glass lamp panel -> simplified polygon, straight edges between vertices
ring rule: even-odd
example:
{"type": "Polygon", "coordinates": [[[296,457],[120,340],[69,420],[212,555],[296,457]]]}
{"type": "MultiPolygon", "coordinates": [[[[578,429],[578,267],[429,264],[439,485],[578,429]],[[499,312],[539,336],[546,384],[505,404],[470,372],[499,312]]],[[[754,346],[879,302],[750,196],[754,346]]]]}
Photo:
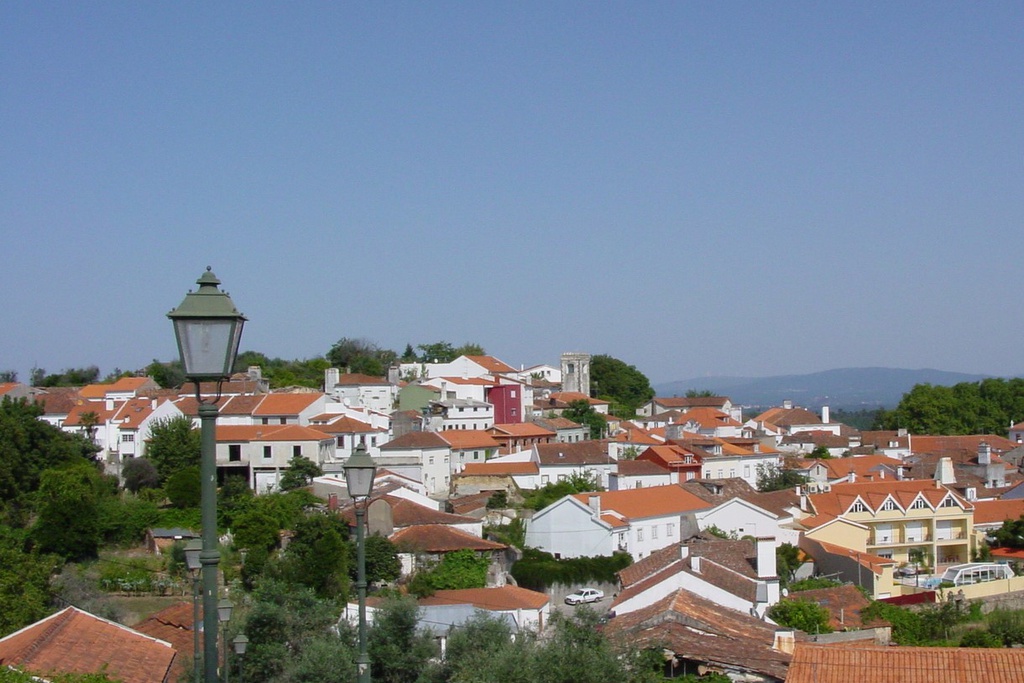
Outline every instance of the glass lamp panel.
{"type": "Polygon", "coordinates": [[[233,352],[239,341],[242,327],[236,320],[194,319],[179,319],[174,321],[184,367],[184,374],[189,377],[224,377],[230,375],[233,352]]]}
{"type": "Polygon", "coordinates": [[[348,492],[351,497],[367,497],[370,493],[375,475],[376,468],[372,466],[370,467],[345,467],[348,492]]]}

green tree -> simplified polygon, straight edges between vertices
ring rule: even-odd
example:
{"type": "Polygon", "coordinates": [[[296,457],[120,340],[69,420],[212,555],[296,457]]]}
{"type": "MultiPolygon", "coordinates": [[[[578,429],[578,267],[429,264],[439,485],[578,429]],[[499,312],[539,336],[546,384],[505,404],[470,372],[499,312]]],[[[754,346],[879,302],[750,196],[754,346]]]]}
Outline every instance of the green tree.
{"type": "Polygon", "coordinates": [[[144,370],[145,374],[150,377],[162,388],[178,388],[182,386],[186,380],[180,360],[175,360],[165,363],[154,359],[144,370]]]}
{"type": "Polygon", "coordinates": [[[10,524],[23,525],[27,519],[26,513],[32,506],[31,494],[39,487],[41,474],[44,470],[74,463],[89,463],[98,448],[80,436],[67,433],[56,427],[39,419],[42,414],[42,408],[23,400],[12,400],[5,398],[0,403],[0,511],[10,524]]]}
{"type": "Polygon", "coordinates": [[[123,464],[121,472],[124,482],[125,488],[133,493],[137,493],[144,488],[158,488],[160,484],[159,474],[153,464],[148,458],[141,457],[127,459],[123,464]]]}
{"type": "Polygon", "coordinates": [[[169,476],[164,486],[165,493],[170,501],[176,508],[191,508],[198,507],[201,501],[201,479],[199,466],[190,466],[176,471],[169,476]]]}
{"type": "Polygon", "coordinates": [[[591,358],[590,373],[592,386],[596,389],[598,398],[611,402],[611,412],[620,417],[633,417],[639,407],[654,397],[654,392],[647,377],[633,366],[607,355],[596,355],[591,358]]]}
{"type": "Polygon", "coordinates": [[[819,445],[814,448],[808,456],[808,458],[815,459],[832,459],[833,457],[827,447],[823,445],[819,445]]]}
{"type": "Polygon", "coordinates": [[[233,530],[233,540],[236,547],[242,549],[254,550],[259,548],[267,551],[275,547],[278,543],[281,526],[276,518],[268,511],[259,507],[252,507],[240,513],[235,519],[233,530]]]}
{"type": "Polygon", "coordinates": [[[318,464],[307,458],[302,456],[297,456],[292,458],[289,464],[289,468],[285,471],[281,478],[280,487],[282,491],[287,491],[308,486],[312,483],[313,478],[318,477],[323,475],[323,470],[318,464]]]}
{"type": "Polygon", "coordinates": [[[38,515],[31,531],[31,537],[39,551],[43,553],[52,553],[73,561],[95,557],[101,541],[99,506],[104,489],[104,485],[95,467],[88,463],[79,463],[59,469],[51,469],[43,472],[40,478],[38,515]]]}
{"type": "Polygon", "coordinates": [[[563,410],[562,417],[582,425],[588,426],[591,439],[602,439],[607,428],[607,420],[591,406],[587,400],[579,400],[570,402],[567,408],[563,410]]]}
{"type": "Polygon", "coordinates": [[[52,611],[51,604],[54,596],[50,580],[63,563],[59,557],[34,551],[25,552],[21,535],[0,527],[0,638],[5,636],[46,616],[52,611]]]}
{"type": "Polygon", "coordinates": [[[47,374],[39,368],[33,370],[33,386],[40,387],[81,386],[96,383],[100,375],[100,369],[95,365],[82,368],[67,368],[56,374],[47,374]]]}
{"type": "Polygon", "coordinates": [[[829,622],[830,614],[826,608],[812,601],[799,599],[784,599],[768,609],[768,616],[778,624],[801,630],[809,634],[828,633],[832,631],[829,622]]]}
{"type": "Polygon", "coordinates": [[[1024,548],[1024,515],[1016,519],[1006,519],[1001,526],[990,534],[995,539],[995,543],[1000,547],[1009,548],[1024,548]]]}
{"type": "Polygon", "coordinates": [[[467,342],[455,349],[454,352],[456,358],[462,356],[483,356],[487,355],[483,346],[477,343],[467,342]]]}
{"type": "Polygon", "coordinates": [[[393,351],[381,348],[376,344],[365,339],[356,339],[343,337],[337,341],[327,353],[327,359],[332,367],[342,368],[350,372],[380,377],[385,374],[389,365],[394,361],[397,356],[393,351]]]}
{"type": "Polygon", "coordinates": [[[714,397],[717,395],[710,390],[706,389],[698,390],[694,389],[690,389],[685,392],[685,398],[709,398],[714,397]]]}
{"type": "Polygon", "coordinates": [[[288,681],[340,680],[333,675],[323,679],[314,678],[311,668],[321,672],[332,664],[348,677],[344,680],[353,680],[354,656],[348,631],[342,631],[341,637],[332,635],[340,606],[336,602],[318,597],[312,589],[265,578],[259,581],[252,595],[252,606],[245,617],[244,631],[249,640],[249,647],[242,661],[241,679],[249,683],[264,683],[288,681]],[[338,658],[328,657],[320,643],[331,643],[338,653],[338,658]]]}
{"type": "Polygon", "coordinates": [[[201,455],[201,438],[200,431],[194,428],[191,417],[181,415],[156,421],[151,428],[151,436],[146,455],[156,468],[162,482],[166,482],[174,473],[186,468],[199,466],[201,455]]]}
{"type": "Polygon", "coordinates": [[[776,549],[777,572],[779,576],[781,586],[786,587],[793,579],[796,572],[800,565],[799,555],[800,553],[799,548],[789,543],[783,543],[776,549]]]}
{"type": "Polygon", "coordinates": [[[427,363],[447,363],[453,361],[458,355],[454,346],[445,340],[430,344],[420,344],[416,347],[421,350],[420,361],[427,363]]]}
{"type": "Polygon", "coordinates": [[[348,594],[348,578],[349,556],[345,541],[347,531],[341,518],[320,514],[306,515],[295,527],[285,553],[286,575],[293,581],[312,588],[320,597],[345,598],[348,594]]]}
{"type": "Polygon", "coordinates": [[[784,469],[778,465],[762,464],[757,466],[757,489],[762,492],[766,492],[789,489],[807,483],[810,479],[792,470],[784,469]]]}
{"type": "MultiPolygon", "coordinates": [[[[384,583],[397,580],[400,576],[401,566],[395,545],[387,538],[379,534],[373,534],[365,537],[365,554],[366,578],[368,583],[384,583]]],[[[357,566],[356,546],[353,541],[350,545],[349,569],[351,580],[356,581],[357,566]]]]}
{"type": "Polygon", "coordinates": [[[432,594],[435,590],[481,588],[485,586],[489,562],[488,558],[468,549],[462,549],[445,554],[439,564],[431,570],[419,572],[409,584],[409,591],[421,597],[432,594]]]}
{"type": "Polygon", "coordinates": [[[368,635],[368,650],[371,661],[371,679],[378,683],[406,683],[417,680],[421,671],[427,667],[428,662],[436,653],[433,639],[418,630],[419,609],[415,601],[409,598],[388,600],[376,610],[373,626],[368,635]]]}

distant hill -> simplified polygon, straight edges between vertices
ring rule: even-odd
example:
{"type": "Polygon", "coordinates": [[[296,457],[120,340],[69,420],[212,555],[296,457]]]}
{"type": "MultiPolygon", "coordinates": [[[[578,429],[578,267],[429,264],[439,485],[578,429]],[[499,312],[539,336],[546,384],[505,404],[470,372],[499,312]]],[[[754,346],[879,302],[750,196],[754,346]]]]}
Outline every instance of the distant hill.
{"type": "Polygon", "coordinates": [[[928,384],[950,386],[958,383],[979,381],[989,376],[925,369],[915,370],[873,367],[875,368],[844,368],[803,375],[788,375],[756,378],[746,377],[702,377],[660,384],[653,387],[657,396],[684,396],[688,390],[710,390],[716,394],[729,396],[735,404],[753,406],[767,406],[780,405],[786,399],[792,400],[795,405],[816,409],[826,404],[835,409],[894,408],[905,394],[917,384],[928,384]]]}

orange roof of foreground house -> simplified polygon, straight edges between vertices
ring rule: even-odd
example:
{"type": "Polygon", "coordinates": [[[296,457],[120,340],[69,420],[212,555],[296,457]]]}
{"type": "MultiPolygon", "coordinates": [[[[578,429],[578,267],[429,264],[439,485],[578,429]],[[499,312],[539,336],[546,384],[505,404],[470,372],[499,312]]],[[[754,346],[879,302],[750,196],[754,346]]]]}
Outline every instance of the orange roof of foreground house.
{"type": "Polygon", "coordinates": [[[480,366],[490,373],[514,373],[518,371],[514,368],[492,356],[484,355],[467,355],[466,358],[480,366]]]}
{"type": "Polygon", "coordinates": [[[445,524],[426,524],[406,527],[393,533],[389,539],[394,545],[400,548],[409,548],[419,552],[437,553],[450,552],[466,549],[476,551],[484,551],[503,550],[508,547],[503,544],[487,540],[445,524]]]}
{"type": "Polygon", "coordinates": [[[448,430],[439,433],[442,439],[449,443],[452,449],[457,450],[463,449],[498,448],[501,444],[492,437],[490,433],[485,430],[448,430]]]}
{"type": "Polygon", "coordinates": [[[216,425],[216,441],[221,442],[256,442],[277,441],[322,441],[335,439],[331,435],[310,427],[298,425],[216,425]]]}
{"type": "Polygon", "coordinates": [[[732,418],[729,414],[717,409],[709,407],[695,407],[683,414],[680,418],[680,422],[684,424],[692,421],[698,423],[703,429],[712,429],[720,427],[740,427],[741,423],[732,418]]]}
{"type": "Polygon", "coordinates": [[[551,600],[546,594],[511,585],[507,585],[499,588],[481,588],[438,590],[432,596],[418,600],[421,606],[440,605],[469,604],[480,609],[495,611],[507,611],[521,609],[541,609],[551,600]]]}
{"type": "MultiPolygon", "coordinates": [[[[189,602],[182,602],[163,609],[131,627],[138,632],[170,643],[180,656],[176,657],[173,666],[173,680],[181,680],[181,676],[187,673],[186,666],[190,660],[194,647],[194,618],[193,605],[189,602]]],[[[200,624],[202,617],[202,604],[198,605],[200,624]]]]}
{"type": "Polygon", "coordinates": [[[590,406],[605,405],[610,405],[609,401],[600,400],[579,392],[554,392],[550,394],[550,399],[567,404],[577,401],[586,401],[590,406]]]}
{"type": "Polygon", "coordinates": [[[495,424],[488,430],[500,436],[523,437],[541,437],[550,438],[556,436],[556,432],[544,428],[532,423],[527,422],[525,423],[511,423],[495,424]]]}
{"type": "Polygon", "coordinates": [[[572,497],[587,506],[591,496],[599,496],[602,512],[614,511],[628,519],[640,519],[709,508],[711,505],[675,484],[615,491],[607,491],[576,494],[572,497]]]}
{"type": "Polygon", "coordinates": [[[111,410],[107,410],[105,402],[101,401],[80,401],[69,411],[64,422],[64,426],[83,426],[83,416],[91,413],[95,415],[97,421],[97,425],[102,425],[114,415],[120,404],[111,410]]]}
{"type": "Polygon", "coordinates": [[[127,683],[161,683],[168,681],[171,667],[176,655],[175,649],[168,643],[75,608],[68,607],[0,640],[0,663],[39,675],[55,673],[106,673],[114,679],[127,683]]]}
{"type": "Polygon", "coordinates": [[[947,496],[952,495],[963,509],[972,510],[972,504],[961,498],[944,486],[933,480],[882,480],[869,482],[840,484],[832,485],[831,491],[812,495],[808,499],[817,515],[842,516],[859,498],[870,510],[878,511],[890,496],[902,509],[907,510],[916,498],[922,496],[934,509],[947,496]]]}
{"type": "Polygon", "coordinates": [[[153,389],[159,387],[150,377],[123,377],[112,383],[104,384],[92,384],[82,387],[79,391],[80,395],[86,398],[95,399],[101,399],[106,397],[110,393],[122,393],[129,392],[134,393],[151,385],[153,389]]]}
{"type": "Polygon", "coordinates": [[[351,434],[381,432],[387,431],[382,428],[376,428],[367,423],[348,416],[341,416],[337,414],[321,414],[310,420],[311,424],[314,428],[329,434],[351,434]]]}
{"type": "Polygon", "coordinates": [[[1024,513],[1024,499],[1007,499],[1005,500],[979,501],[974,502],[974,526],[981,524],[1000,524],[1007,520],[1018,520],[1024,513]]]}
{"type": "Polygon", "coordinates": [[[253,416],[266,416],[297,415],[324,396],[324,394],[317,392],[303,392],[299,393],[274,393],[265,395],[253,412],[253,416]]]}
{"type": "Polygon", "coordinates": [[[467,463],[461,473],[463,476],[497,476],[520,475],[535,475],[539,473],[539,468],[537,464],[531,461],[525,462],[501,462],[467,463]]]}
{"type": "Polygon", "coordinates": [[[913,453],[930,453],[940,455],[963,453],[977,454],[979,444],[985,441],[992,449],[994,455],[1017,448],[1018,444],[1002,436],[988,434],[980,435],[935,436],[927,435],[912,435],[911,444],[913,453]]]}
{"type": "Polygon", "coordinates": [[[1024,682],[1024,650],[1010,649],[928,647],[849,647],[798,642],[785,679],[787,683],[896,683],[1007,683],[1024,682]]]}
{"type": "Polygon", "coordinates": [[[838,478],[846,476],[852,471],[858,479],[870,477],[879,478],[879,470],[886,468],[896,471],[902,465],[902,461],[882,455],[866,455],[849,458],[830,458],[817,460],[827,468],[829,478],[838,478]]]}

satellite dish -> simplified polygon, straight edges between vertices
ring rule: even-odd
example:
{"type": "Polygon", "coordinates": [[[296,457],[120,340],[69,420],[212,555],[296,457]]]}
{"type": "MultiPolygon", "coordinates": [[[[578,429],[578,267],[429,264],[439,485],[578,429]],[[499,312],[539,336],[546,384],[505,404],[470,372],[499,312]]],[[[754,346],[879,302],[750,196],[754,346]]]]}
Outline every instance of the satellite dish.
{"type": "Polygon", "coordinates": [[[782,597],[788,597],[789,593],[789,589],[787,588],[783,588],[781,592],[782,597]]]}

